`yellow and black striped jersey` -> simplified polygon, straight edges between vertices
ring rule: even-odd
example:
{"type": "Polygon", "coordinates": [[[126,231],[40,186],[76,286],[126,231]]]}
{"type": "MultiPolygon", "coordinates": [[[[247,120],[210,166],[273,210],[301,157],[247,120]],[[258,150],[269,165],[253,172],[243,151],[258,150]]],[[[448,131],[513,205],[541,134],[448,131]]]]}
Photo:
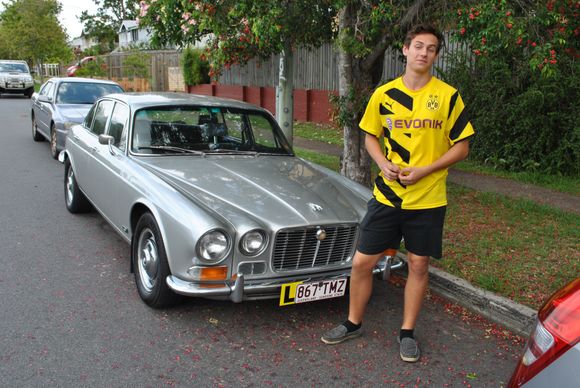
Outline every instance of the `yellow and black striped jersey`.
{"type": "MultiPolygon", "coordinates": [[[[427,166],[434,162],[449,150],[457,142],[474,135],[474,130],[467,116],[463,102],[457,90],[434,76],[421,90],[414,91],[405,87],[401,76],[375,90],[368,104],[364,115],[359,125],[362,130],[378,138],[384,136],[386,158],[401,168],[427,166]]],[[[427,209],[447,205],[446,186],[447,168],[432,173],[413,185],[405,186],[398,181],[389,181],[383,178],[381,172],[375,181],[374,196],[378,201],[387,205],[404,209],[427,209]]]]}

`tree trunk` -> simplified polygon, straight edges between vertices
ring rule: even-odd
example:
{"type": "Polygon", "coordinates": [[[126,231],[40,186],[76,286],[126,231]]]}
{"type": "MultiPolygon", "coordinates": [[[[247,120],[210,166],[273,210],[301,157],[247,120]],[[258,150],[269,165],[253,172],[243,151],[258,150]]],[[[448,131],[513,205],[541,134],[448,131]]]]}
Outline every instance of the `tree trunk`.
{"type": "MultiPolygon", "coordinates": [[[[364,143],[365,134],[357,127],[361,117],[360,108],[355,101],[366,98],[372,90],[371,74],[364,70],[361,61],[350,54],[341,49],[339,53],[339,94],[345,105],[341,108],[350,114],[347,123],[343,126],[344,136],[343,158],[341,164],[341,174],[357,182],[370,187],[371,183],[371,164],[372,160],[366,150],[364,143]]],[[[351,15],[355,12],[350,9],[353,5],[349,5],[342,9],[339,15],[339,29],[343,30],[352,25],[351,15]]]]}
{"type": "Polygon", "coordinates": [[[276,98],[276,118],[291,146],[293,143],[293,57],[290,45],[288,41],[285,45],[284,50],[280,57],[279,68],[279,81],[276,98]]]}

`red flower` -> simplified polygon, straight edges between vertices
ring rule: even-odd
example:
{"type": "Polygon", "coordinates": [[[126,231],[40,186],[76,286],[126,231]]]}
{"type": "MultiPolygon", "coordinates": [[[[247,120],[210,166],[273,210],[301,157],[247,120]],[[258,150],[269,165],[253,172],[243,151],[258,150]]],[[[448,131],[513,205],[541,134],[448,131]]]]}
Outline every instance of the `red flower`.
{"type": "Polygon", "coordinates": [[[470,21],[471,20],[474,20],[475,18],[474,14],[471,13],[469,16],[470,21]]]}
{"type": "Polygon", "coordinates": [[[513,24],[511,23],[507,23],[506,26],[509,30],[510,29],[513,27],[513,24]]]}
{"type": "Polygon", "coordinates": [[[511,11],[507,11],[506,14],[506,16],[509,16],[507,17],[511,16],[511,11]]]}
{"type": "Polygon", "coordinates": [[[481,41],[483,46],[484,45],[485,45],[487,41],[488,40],[484,37],[482,37],[481,41]]]}
{"type": "Polygon", "coordinates": [[[521,44],[523,39],[522,38],[520,35],[517,39],[516,44],[519,45],[521,44]]]}
{"type": "Polygon", "coordinates": [[[466,30],[465,26],[464,28],[463,26],[460,31],[460,34],[463,35],[465,34],[466,30]]]}
{"type": "Polygon", "coordinates": [[[557,62],[557,60],[553,59],[549,61],[551,65],[552,64],[556,64],[557,62]]]}
{"type": "Polygon", "coordinates": [[[536,47],[537,45],[537,43],[535,42],[533,42],[531,43],[532,47],[536,47]]]}
{"type": "Polygon", "coordinates": [[[481,51],[479,49],[475,49],[474,51],[473,49],[474,54],[478,56],[481,55],[481,51]]]}

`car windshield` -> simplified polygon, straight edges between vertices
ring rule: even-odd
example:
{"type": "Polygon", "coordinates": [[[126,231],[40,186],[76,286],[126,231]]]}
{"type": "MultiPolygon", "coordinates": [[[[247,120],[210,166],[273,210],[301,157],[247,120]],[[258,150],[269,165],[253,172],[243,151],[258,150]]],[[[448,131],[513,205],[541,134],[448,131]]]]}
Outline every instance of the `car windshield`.
{"type": "Polygon", "coordinates": [[[132,152],[144,154],[159,154],[178,153],[177,148],[199,154],[213,153],[228,154],[261,154],[266,153],[271,154],[288,155],[292,154],[291,148],[275,121],[268,115],[257,110],[220,107],[171,106],[173,107],[157,107],[139,110],[135,113],[132,146],[132,152]]]}
{"type": "Polygon", "coordinates": [[[28,69],[26,65],[22,63],[0,63],[0,72],[10,72],[25,73],[29,73],[28,69]]]}
{"type": "Polygon", "coordinates": [[[119,86],[114,84],[74,82],[64,82],[59,85],[56,101],[57,104],[92,104],[99,98],[105,95],[115,93],[122,93],[123,89],[119,86]]]}

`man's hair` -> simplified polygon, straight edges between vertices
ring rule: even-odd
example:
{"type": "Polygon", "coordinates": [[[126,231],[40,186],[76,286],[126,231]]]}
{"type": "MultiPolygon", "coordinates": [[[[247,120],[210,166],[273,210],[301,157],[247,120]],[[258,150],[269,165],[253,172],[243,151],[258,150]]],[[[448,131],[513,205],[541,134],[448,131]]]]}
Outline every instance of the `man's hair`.
{"type": "Polygon", "coordinates": [[[407,33],[403,44],[406,47],[410,47],[411,42],[417,35],[424,34],[431,34],[435,36],[438,40],[438,44],[436,49],[436,53],[439,53],[444,43],[444,38],[441,32],[434,26],[430,24],[423,23],[413,26],[407,33]]]}

